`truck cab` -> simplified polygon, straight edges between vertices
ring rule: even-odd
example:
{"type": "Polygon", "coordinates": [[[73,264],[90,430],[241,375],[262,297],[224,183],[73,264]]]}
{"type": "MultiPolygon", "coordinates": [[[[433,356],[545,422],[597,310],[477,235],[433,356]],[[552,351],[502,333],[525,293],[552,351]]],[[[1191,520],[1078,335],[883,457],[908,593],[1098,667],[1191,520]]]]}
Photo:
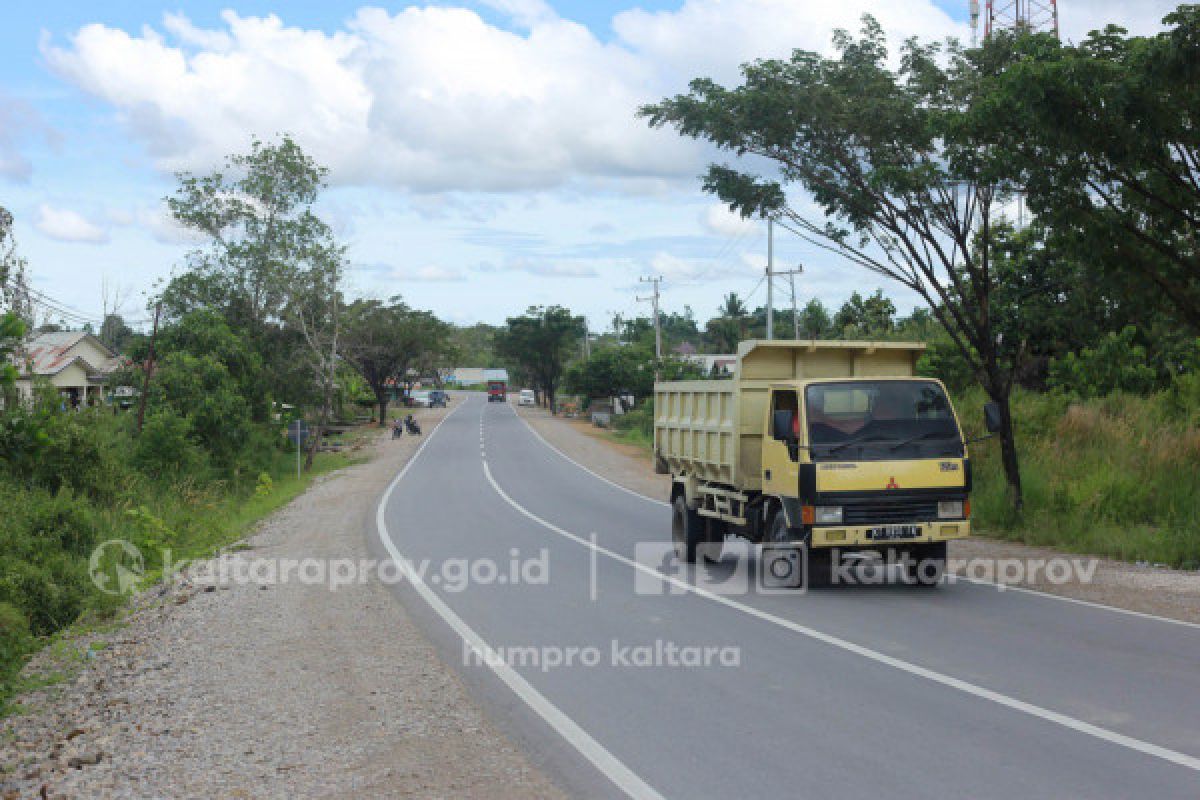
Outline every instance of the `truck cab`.
{"type": "Polygon", "coordinates": [[[936,380],[921,378],[856,378],[808,381],[770,387],[767,415],[763,422],[762,490],[778,498],[795,519],[789,520],[813,548],[854,546],[872,548],[894,542],[935,543],[970,535],[970,464],[959,424],[944,387],[936,380]]]}
{"type": "Polygon", "coordinates": [[[488,402],[506,402],[506,382],[498,380],[489,380],[487,383],[487,398],[488,402]]]}

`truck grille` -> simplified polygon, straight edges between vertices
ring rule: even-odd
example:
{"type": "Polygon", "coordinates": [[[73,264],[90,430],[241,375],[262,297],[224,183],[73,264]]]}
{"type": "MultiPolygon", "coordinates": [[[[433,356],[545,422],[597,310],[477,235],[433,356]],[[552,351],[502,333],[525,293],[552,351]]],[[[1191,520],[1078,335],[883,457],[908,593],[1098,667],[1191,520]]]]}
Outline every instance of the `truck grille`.
{"type": "Polygon", "coordinates": [[[932,521],[938,519],[937,506],[939,499],[953,499],[926,496],[910,497],[891,495],[885,497],[847,498],[836,500],[829,498],[825,501],[831,505],[838,504],[843,505],[843,519],[845,525],[866,525],[932,521]]]}

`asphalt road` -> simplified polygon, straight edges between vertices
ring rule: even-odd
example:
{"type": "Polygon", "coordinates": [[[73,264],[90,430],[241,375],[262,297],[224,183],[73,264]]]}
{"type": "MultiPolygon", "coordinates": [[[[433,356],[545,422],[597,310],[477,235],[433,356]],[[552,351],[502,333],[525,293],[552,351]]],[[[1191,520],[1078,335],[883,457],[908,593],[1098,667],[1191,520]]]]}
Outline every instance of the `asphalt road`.
{"type": "Polygon", "coordinates": [[[752,560],[732,559],[698,576],[663,559],[670,542],[668,508],[603,482],[549,447],[507,405],[486,403],[481,395],[458,395],[455,408],[381,500],[373,546],[412,571],[396,590],[488,710],[566,790],[578,796],[923,798],[1200,798],[1200,628],[962,582],[930,591],[902,586],[856,586],[789,594],[756,591],[752,560]]]}

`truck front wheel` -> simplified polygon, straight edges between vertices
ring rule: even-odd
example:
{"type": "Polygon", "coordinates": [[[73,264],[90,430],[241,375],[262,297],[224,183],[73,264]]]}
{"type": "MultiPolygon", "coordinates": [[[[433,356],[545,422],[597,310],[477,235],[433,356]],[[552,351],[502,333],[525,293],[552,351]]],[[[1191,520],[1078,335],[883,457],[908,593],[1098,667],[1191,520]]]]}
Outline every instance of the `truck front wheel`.
{"type": "Polygon", "coordinates": [[[684,495],[678,494],[674,500],[672,509],[672,537],[676,554],[681,561],[688,563],[695,563],[701,545],[705,539],[705,525],[697,511],[688,508],[684,495]]]}
{"type": "Polygon", "coordinates": [[[765,588],[784,588],[819,587],[828,585],[831,579],[832,551],[828,549],[814,549],[802,538],[797,538],[795,529],[789,527],[784,513],[781,509],[775,515],[762,549],[762,557],[759,568],[764,573],[760,579],[765,588]]]}
{"type": "Polygon", "coordinates": [[[907,551],[907,559],[904,565],[904,578],[908,584],[927,588],[939,586],[945,570],[947,555],[947,542],[935,542],[916,546],[907,551]]]}

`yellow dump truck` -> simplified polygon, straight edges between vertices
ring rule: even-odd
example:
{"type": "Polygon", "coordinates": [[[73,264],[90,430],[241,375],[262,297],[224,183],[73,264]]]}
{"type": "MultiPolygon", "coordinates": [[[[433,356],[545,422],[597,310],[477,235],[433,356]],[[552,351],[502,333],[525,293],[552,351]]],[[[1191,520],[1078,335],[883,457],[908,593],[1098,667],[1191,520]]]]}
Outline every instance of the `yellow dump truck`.
{"type": "MultiPolygon", "coordinates": [[[[716,558],[728,533],[764,544],[760,566],[786,585],[823,582],[840,559],[878,552],[902,564],[906,581],[919,585],[938,585],[944,568],[948,541],[969,536],[971,471],[966,442],[943,384],[914,374],[923,343],[788,340],[741,342],[733,379],[655,383],[655,468],[672,476],[672,536],[678,557],[690,563],[702,555],[716,558]]],[[[995,407],[987,407],[984,414],[989,430],[999,425],[995,407]]]]}

